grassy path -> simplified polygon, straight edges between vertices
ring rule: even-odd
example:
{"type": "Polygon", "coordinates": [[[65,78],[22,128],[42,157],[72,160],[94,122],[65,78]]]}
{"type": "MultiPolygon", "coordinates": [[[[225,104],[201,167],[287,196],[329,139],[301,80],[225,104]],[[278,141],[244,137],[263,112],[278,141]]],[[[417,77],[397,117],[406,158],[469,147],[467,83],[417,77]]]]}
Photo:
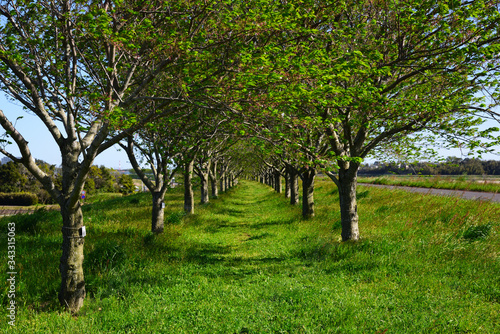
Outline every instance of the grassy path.
{"type": "MultiPolygon", "coordinates": [[[[43,212],[30,216],[16,216],[16,260],[20,265],[17,289],[19,310],[15,329],[0,323],[0,329],[15,333],[385,333],[500,333],[499,234],[499,205],[471,203],[459,200],[449,204],[446,199],[413,195],[402,192],[363,188],[358,195],[364,240],[354,243],[340,243],[336,192],[330,181],[318,181],[315,195],[318,213],[314,219],[302,220],[300,207],[291,207],[283,196],[260,184],[242,181],[238,186],[207,205],[197,207],[194,215],[182,217],[178,210],[183,206],[181,189],[167,194],[167,225],[164,233],[156,236],[149,232],[150,198],[144,194],[99,201],[84,208],[88,235],[86,240],[85,271],[88,295],[81,313],[76,318],[60,311],[57,301],[60,223],[56,212],[43,212]],[[486,231],[483,236],[473,231],[486,231]]],[[[0,228],[4,229],[8,221],[5,217],[0,223],[0,228]]],[[[7,298],[2,294],[2,302],[5,306],[7,298]]],[[[1,242],[2,252],[7,245],[1,242]]]]}
{"type": "Polygon", "coordinates": [[[294,238],[290,238],[291,229],[297,232],[300,213],[298,209],[291,211],[289,206],[284,199],[277,196],[267,187],[243,182],[237,190],[237,196],[225,196],[202,210],[200,214],[187,219],[187,224],[199,224],[199,234],[193,234],[196,238],[201,237],[208,243],[212,245],[217,245],[226,250],[222,257],[226,261],[237,261],[244,265],[252,265],[260,262],[269,263],[283,261],[289,250],[300,236],[296,234],[294,238]]]}

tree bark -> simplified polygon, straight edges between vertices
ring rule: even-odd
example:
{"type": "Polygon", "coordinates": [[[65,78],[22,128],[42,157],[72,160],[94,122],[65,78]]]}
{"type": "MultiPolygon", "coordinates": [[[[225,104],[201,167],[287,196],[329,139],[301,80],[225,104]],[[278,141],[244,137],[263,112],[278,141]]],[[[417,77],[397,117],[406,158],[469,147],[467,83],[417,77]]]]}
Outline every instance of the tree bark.
{"type": "Polygon", "coordinates": [[[62,253],[59,266],[61,277],[61,285],[58,296],[60,303],[69,311],[76,314],[82,306],[86,295],[83,267],[84,253],[84,238],[80,232],[83,225],[83,216],[81,208],[80,197],[85,184],[85,180],[90,168],[91,163],[95,156],[89,155],[89,160],[79,163],[78,159],[80,152],[80,147],[73,140],[69,138],[61,145],[62,161],[62,189],[57,199],[61,209],[61,214],[63,222],[62,233],[62,253]]]}
{"type": "Polygon", "coordinates": [[[186,163],[185,165],[184,176],[184,211],[189,214],[193,214],[194,212],[194,195],[192,187],[192,177],[194,165],[194,161],[192,159],[191,161],[186,163]]]}
{"type": "Polygon", "coordinates": [[[314,217],[314,196],[313,198],[314,190],[314,181],[316,173],[315,169],[309,167],[309,168],[305,170],[302,174],[303,199],[302,206],[302,214],[304,218],[314,217]]]}
{"type": "Polygon", "coordinates": [[[213,197],[216,198],[218,197],[218,193],[217,176],[217,162],[213,162],[215,163],[212,163],[210,175],[211,186],[212,194],[213,197]]]}
{"type": "Polygon", "coordinates": [[[281,194],[282,192],[281,177],[282,179],[281,175],[279,171],[275,171],[274,174],[274,186],[277,193],[281,194]]]}
{"type": "Polygon", "coordinates": [[[290,173],[289,168],[290,167],[286,166],[285,171],[285,177],[284,175],[285,181],[285,198],[290,198],[291,194],[290,179],[290,173]]]}
{"type": "Polygon", "coordinates": [[[164,213],[163,202],[165,194],[167,190],[167,185],[170,181],[170,177],[166,176],[168,175],[166,159],[157,154],[156,163],[157,161],[156,167],[154,166],[152,157],[149,161],[154,174],[155,182],[152,182],[142,169],[137,161],[134,152],[134,143],[132,137],[129,135],[127,145],[120,145],[126,152],[129,158],[131,164],[139,178],[148,189],[148,190],[152,195],[152,206],[151,229],[152,233],[162,233],[164,229],[164,213]]]}
{"type": "Polygon", "coordinates": [[[195,169],[194,170],[196,173],[200,178],[200,188],[201,200],[201,204],[204,204],[209,202],[209,177],[211,165],[211,162],[209,158],[204,161],[200,159],[196,165],[195,169]]]}
{"type": "Polygon", "coordinates": [[[299,177],[297,172],[294,167],[290,167],[289,173],[290,185],[290,204],[293,205],[298,205],[299,203],[299,183],[298,181],[299,177]]]}
{"type": "Polygon", "coordinates": [[[164,229],[164,199],[165,191],[158,192],[153,192],[152,215],[152,220],[151,231],[154,233],[162,233],[164,229]]]}
{"type": "Polygon", "coordinates": [[[61,276],[61,285],[58,297],[61,304],[68,310],[75,314],[82,307],[86,294],[83,268],[84,252],[84,238],[80,236],[80,230],[83,225],[83,217],[79,201],[73,209],[65,205],[61,206],[61,213],[63,220],[63,224],[62,233],[63,237],[62,248],[62,254],[59,267],[61,276]]]}
{"type": "Polygon", "coordinates": [[[356,196],[357,182],[357,173],[358,169],[357,165],[351,163],[348,169],[340,168],[338,175],[338,181],[340,205],[342,230],[341,235],[343,241],[353,240],[354,241],[359,240],[359,225],[358,227],[359,219],[357,209],[357,200],[356,196]]]}
{"type": "Polygon", "coordinates": [[[227,190],[225,180],[226,182],[226,166],[222,166],[220,178],[220,190],[221,192],[225,192],[227,190]]]}
{"type": "Polygon", "coordinates": [[[201,204],[204,204],[209,202],[209,178],[208,173],[202,172],[200,176],[201,184],[200,183],[201,200],[201,204]]]}

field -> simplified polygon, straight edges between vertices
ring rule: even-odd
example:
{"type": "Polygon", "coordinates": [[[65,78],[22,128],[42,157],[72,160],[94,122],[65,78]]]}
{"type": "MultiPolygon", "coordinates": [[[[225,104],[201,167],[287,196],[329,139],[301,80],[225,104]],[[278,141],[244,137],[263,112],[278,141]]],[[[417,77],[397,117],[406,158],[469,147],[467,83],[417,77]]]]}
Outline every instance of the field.
{"type": "Polygon", "coordinates": [[[489,192],[496,193],[500,191],[500,177],[496,176],[411,176],[396,175],[392,176],[368,177],[359,177],[358,180],[361,183],[369,183],[387,185],[393,185],[419,187],[441,189],[466,190],[473,191],[489,192]]]}
{"type": "MultiPolygon", "coordinates": [[[[7,223],[16,223],[17,307],[16,327],[11,328],[2,318],[0,330],[10,333],[402,333],[500,333],[500,205],[496,204],[406,193],[402,191],[358,187],[361,241],[356,243],[341,243],[337,192],[331,181],[324,179],[317,182],[315,196],[317,216],[308,220],[301,219],[301,207],[291,207],[285,198],[263,185],[246,181],[203,206],[196,206],[196,215],[184,216],[182,212],[182,189],[174,189],[166,195],[166,228],[163,234],[156,236],[150,233],[150,197],[146,194],[117,197],[100,196],[84,207],[85,224],[87,228],[85,263],[87,294],[84,307],[76,317],[63,312],[58,304],[61,217],[54,211],[39,211],[31,215],[21,215],[0,219],[0,255],[6,260],[7,223]]],[[[7,306],[7,282],[1,293],[2,306],[7,306]]],[[[7,272],[7,263],[4,259],[1,270],[7,272]]]]}

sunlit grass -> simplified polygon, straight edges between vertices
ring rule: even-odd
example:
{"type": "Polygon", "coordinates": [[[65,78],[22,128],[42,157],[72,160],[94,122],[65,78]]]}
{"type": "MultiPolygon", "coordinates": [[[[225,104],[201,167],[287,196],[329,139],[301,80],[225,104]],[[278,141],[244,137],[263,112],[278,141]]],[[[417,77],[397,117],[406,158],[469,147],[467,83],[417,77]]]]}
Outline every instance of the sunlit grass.
{"type": "MultiPolygon", "coordinates": [[[[17,302],[19,306],[15,329],[2,322],[0,327],[14,333],[387,333],[500,333],[500,284],[497,276],[500,271],[500,206],[495,204],[362,187],[358,188],[361,242],[344,244],[340,240],[340,218],[337,192],[330,180],[318,180],[315,193],[316,217],[302,220],[300,206],[292,207],[285,198],[264,185],[243,181],[235,188],[206,205],[198,205],[193,216],[182,215],[182,188],[169,192],[166,197],[165,232],[159,235],[150,233],[151,198],[146,194],[102,199],[84,207],[85,224],[89,227],[85,247],[85,270],[87,289],[85,305],[77,317],[61,312],[57,299],[59,281],[58,264],[60,253],[60,219],[55,212],[40,212],[35,220],[28,215],[6,218],[0,221],[2,231],[1,254],[6,251],[5,230],[7,222],[15,219],[17,230],[17,261],[19,267],[17,302]]],[[[6,305],[6,285],[2,293],[2,304],[6,305]]]]}

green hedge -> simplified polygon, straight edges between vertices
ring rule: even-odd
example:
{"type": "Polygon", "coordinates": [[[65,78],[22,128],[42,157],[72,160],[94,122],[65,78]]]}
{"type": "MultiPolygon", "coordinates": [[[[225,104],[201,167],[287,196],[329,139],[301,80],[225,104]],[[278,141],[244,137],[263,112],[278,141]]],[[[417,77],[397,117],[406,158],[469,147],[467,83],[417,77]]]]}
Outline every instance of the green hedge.
{"type": "Polygon", "coordinates": [[[28,193],[0,193],[0,205],[10,205],[27,206],[34,205],[38,203],[38,198],[36,194],[28,193]]]}

